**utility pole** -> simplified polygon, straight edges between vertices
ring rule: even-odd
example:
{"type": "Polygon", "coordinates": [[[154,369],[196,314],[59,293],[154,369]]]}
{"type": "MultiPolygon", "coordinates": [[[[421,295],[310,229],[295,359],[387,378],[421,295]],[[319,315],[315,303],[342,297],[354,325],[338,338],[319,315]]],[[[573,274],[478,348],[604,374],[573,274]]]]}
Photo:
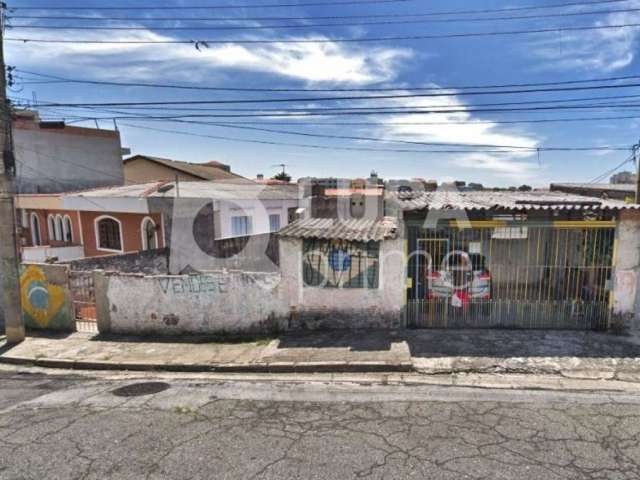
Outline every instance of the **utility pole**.
{"type": "Polygon", "coordinates": [[[18,253],[16,229],[16,213],[14,199],[15,160],[11,126],[12,116],[11,107],[6,95],[6,68],[4,60],[3,44],[6,3],[0,2],[0,10],[2,24],[0,34],[0,148],[3,160],[0,164],[0,265],[2,271],[2,295],[7,343],[15,344],[23,341],[25,337],[25,330],[22,314],[20,290],[18,253]]]}
{"type": "Polygon", "coordinates": [[[640,203],[640,159],[638,155],[638,150],[640,147],[640,142],[633,146],[633,158],[635,163],[636,169],[636,180],[635,201],[636,204],[640,203]]]}

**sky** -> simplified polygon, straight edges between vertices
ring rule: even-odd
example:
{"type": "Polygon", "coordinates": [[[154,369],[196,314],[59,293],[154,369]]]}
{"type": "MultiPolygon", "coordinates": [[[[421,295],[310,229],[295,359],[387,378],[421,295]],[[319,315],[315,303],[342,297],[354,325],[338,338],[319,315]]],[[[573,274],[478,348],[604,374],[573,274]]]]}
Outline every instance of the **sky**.
{"type": "Polygon", "coordinates": [[[294,178],[306,176],[365,177],[373,170],[384,178],[413,178],[472,181],[494,186],[529,184],[540,188],[552,182],[589,182],[624,161],[640,135],[640,110],[628,96],[640,95],[639,87],[618,88],[624,84],[640,84],[640,78],[587,84],[619,86],[607,89],[470,95],[465,87],[579,81],[640,75],[637,53],[640,28],[616,26],[640,23],[640,0],[602,2],[559,0],[412,0],[346,5],[343,0],[150,0],[134,2],[117,0],[10,0],[6,38],[64,39],[67,43],[41,43],[5,41],[5,63],[17,69],[10,93],[16,104],[55,103],[219,101],[304,98],[292,103],[210,105],[160,107],[115,112],[116,106],[90,110],[68,106],[41,108],[43,118],[62,119],[78,125],[95,126],[95,121],[81,118],[100,116],[99,126],[113,129],[113,116],[155,116],[151,119],[117,119],[123,142],[134,153],[198,162],[217,160],[231,165],[234,171],[251,178],[260,173],[271,176],[284,164],[294,178]],[[395,88],[393,92],[244,92],[183,90],[52,82],[33,73],[83,80],[174,84],[213,87],[309,89],[395,88]],[[292,108],[310,110],[321,108],[384,108],[396,112],[406,109],[449,109],[440,113],[404,113],[322,116],[277,116],[292,108]],[[386,40],[373,42],[340,42],[335,39],[431,36],[476,32],[495,32],[602,26],[615,28],[551,31],[532,34],[386,40]],[[276,116],[211,118],[199,116],[171,122],[156,116],[214,113],[206,108],[274,109],[276,116]],[[523,106],[599,105],[595,108],[498,112],[486,103],[543,102],[523,106]],[[76,43],[83,40],[136,41],[217,40],[206,44],[102,44],[76,43]],[[493,13],[458,13],[428,16],[433,13],[549,6],[571,3],[580,5],[493,13]],[[319,97],[386,95],[406,95],[402,98],[321,101],[319,97]],[[52,26],[119,26],[136,30],[79,30],[46,28],[52,26]],[[26,19],[18,16],[92,16],[95,20],[26,19]],[[408,98],[417,88],[430,88],[447,96],[408,98]],[[619,150],[575,151],[545,151],[549,148],[614,147],[619,150]],[[188,18],[193,20],[152,21],[138,20],[162,16],[188,18]],[[518,151],[481,147],[477,144],[525,147],[518,151]],[[318,17],[364,15],[372,18],[322,19],[318,17]],[[421,143],[477,145],[469,147],[426,146],[421,143]],[[270,40],[246,45],[220,40],[270,40]],[[170,10],[177,7],[205,6],[226,8],[170,10]],[[276,25],[301,25],[294,29],[263,28],[276,25]],[[302,20],[267,20],[263,17],[296,17],[302,20]],[[86,10],[53,10],[62,6],[90,8],[86,10]],[[235,27],[231,30],[201,30],[213,26],[235,27]],[[358,25],[322,27],[327,23],[354,23],[358,25]],[[91,7],[123,7],[119,10],[92,10],[91,7]],[[270,4],[297,4],[289,7],[266,7],[270,4]],[[103,17],[122,17],[126,20],[105,21],[103,17]],[[201,19],[221,17],[236,19],[227,21],[201,19]],[[502,18],[546,15],[542,18],[502,18]],[[339,136],[351,138],[326,138],[312,135],[339,136]],[[295,43],[320,39],[324,43],[295,43]],[[185,30],[162,30],[158,27],[181,28],[185,30]],[[126,10],[133,5],[145,10],[126,10]]]}

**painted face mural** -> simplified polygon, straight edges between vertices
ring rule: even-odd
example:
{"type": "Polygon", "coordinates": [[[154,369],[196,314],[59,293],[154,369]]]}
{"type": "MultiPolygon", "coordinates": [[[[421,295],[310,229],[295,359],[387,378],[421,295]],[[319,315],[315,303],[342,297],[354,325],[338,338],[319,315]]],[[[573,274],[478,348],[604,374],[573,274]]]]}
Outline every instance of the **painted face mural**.
{"type": "Polygon", "coordinates": [[[62,327],[69,322],[70,314],[64,288],[53,284],[49,282],[43,270],[39,266],[31,265],[23,268],[20,281],[21,287],[21,297],[24,319],[29,328],[43,328],[62,327]]]}

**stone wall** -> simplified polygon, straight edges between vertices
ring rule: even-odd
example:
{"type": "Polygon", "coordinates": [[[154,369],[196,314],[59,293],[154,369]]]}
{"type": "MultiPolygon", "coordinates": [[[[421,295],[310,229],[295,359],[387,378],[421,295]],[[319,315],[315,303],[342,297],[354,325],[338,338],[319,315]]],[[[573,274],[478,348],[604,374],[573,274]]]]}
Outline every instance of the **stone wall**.
{"type": "Polygon", "coordinates": [[[640,280],[640,211],[629,210],[621,212],[616,233],[616,248],[614,262],[612,308],[612,318],[611,325],[614,330],[640,330],[640,290],[637,285],[640,280]]]}
{"type": "Polygon", "coordinates": [[[282,294],[280,273],[251,273],[234,271],[175,276],[146,276],[96,272],[95,282],[98,317],[98,327],[101,333],[140,334],[168,335],[173,334],[250,334],[285,330],[289,328],[289,308],[282,294]]]}
{"type": "Polygon", "coordinates": [[[283,287],[289,302],[290,309],[295,312],[295,324],[298,329],[398,328],[403,326],[403,311],[406,292],[404,242],[400,239],[381,242],[380,255],[379,287],[375,289],[361,288],[326,288],[304,286],[302,275],[302,239],[280,238],[280,258],[283,275],[283,287]]]}
{"type": "Polygon", "coordinates": [[[116,271],[127,273],[162,274],[168,273],[169,255],[169,248],[159,249],[120,255],[111,255],[99,257],[91,257],[68,262],[70,269],[76,271],[91,271],[95,270],[116,271]]]}
{"type": "Polygon", "coordinates": [[[63,265],[35,264],[22,264],[20,280],[21,300],[25,325],[29,329],[39,329],[65,331],[75,331],[75,317],[71,295],[69,288],[69,270],[67,266],[63,265]]]}

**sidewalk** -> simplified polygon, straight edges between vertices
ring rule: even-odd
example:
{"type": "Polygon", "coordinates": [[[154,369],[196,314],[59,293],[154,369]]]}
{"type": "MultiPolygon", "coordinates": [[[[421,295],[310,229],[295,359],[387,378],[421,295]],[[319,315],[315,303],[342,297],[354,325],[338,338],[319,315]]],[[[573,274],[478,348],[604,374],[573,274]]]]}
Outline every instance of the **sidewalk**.
{"type": "Polygon", "coordinates": [[[106,337],[82,333],[28,337],[25,342],[10,348],[0,336],[0,362],[63,368],[122,370],[151,370],[205,372],[286,373],[341,372],[415,372],[432,375],[456,373],[495,373],[550,374],[579,379],[598,379],[640,382],[640,342],[635,338],[594,332],[481,330],[401,330],[397,331],[343,331],[290,333],[271,339],[241,342],[205,339],[200,337],[174,339],[113,336],[106,337]]]}

